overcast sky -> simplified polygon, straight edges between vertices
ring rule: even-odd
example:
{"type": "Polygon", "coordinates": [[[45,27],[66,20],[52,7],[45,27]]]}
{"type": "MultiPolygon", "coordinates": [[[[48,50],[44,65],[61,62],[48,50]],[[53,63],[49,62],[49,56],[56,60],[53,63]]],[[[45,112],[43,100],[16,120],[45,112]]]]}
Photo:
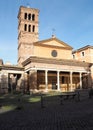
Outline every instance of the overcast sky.
{"type": "Polygon", "coordinates": [[[39,9],[40,10],[39,17],[39,40],[41,40],[51,38],[52,33],[53,32],[51,31],[55,29],[54,33],[58,39],[59,39],[65,42],[71,46],[75,49],[88,45],[92,45],[93,47],[93,0],[0,0],[0,59],[3,59],[4,63],[8,61],[9,61],[13,64],[17,64],[17,50],[18,42],[17,38],[18,32],[17,28],[18,26],[18,21],[17,17],[20,5],[25,6],[29,5],[30,7],[39,9]]]}

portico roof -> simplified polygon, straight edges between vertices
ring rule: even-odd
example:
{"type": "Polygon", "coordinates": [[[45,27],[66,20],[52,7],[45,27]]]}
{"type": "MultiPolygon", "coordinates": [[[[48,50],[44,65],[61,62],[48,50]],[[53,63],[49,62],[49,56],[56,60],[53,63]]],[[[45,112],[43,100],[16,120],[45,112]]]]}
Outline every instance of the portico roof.
{"type": "Polygon", "coordinates": [[[83,51],[89,48],[92,49],[93,49],[93,46],[89,45],[88,45],[86,46],[85,46],[76,50],[75,50],[72,52],[73,54],[77,52],[83,51]]]}
{"type": "Polygon", "coordinates": [[[0,70],[13,70],[20,71],[24,71],[24,67],[22,67],[14,65],[0,65],[0,70]]]}
{"type": "Polygon", "coordinates": [[[78,60],[73,60],[61,59],[57,59],[53,58],[55,59],[49,58],[44,58],[32,56],[30,57],[23,62],[23,66],[27,66],[26,65],[34,62],[37,63],[45,63],[50,64],[63,65],[75,66],[86,67],[91,67],[93,64],[92,63],[77,61],[78,60]]]}

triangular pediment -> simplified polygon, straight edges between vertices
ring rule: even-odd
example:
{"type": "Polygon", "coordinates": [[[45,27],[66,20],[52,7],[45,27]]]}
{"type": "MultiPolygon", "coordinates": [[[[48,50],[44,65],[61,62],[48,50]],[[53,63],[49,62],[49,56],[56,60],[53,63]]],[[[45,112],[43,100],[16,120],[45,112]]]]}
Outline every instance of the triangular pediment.
{"type": "Polygon", "coordinates": [[[67,47],[65,45],[59,42],[54,39],[53,40],[46,42],[42,43],[45,45],[57,46],[62,47],[67,47]]]}
{"type": "Polygon", "coordinates": [[[67,49],[65,48],[69,49],[73,49],[73,48],[64,42],[56,38],[49,38],[51,39],[44,40],[34,43],[34,45],[41,46],[46,46],[50,47],[48,46],[53,47],[57,47],[67,49]]]}

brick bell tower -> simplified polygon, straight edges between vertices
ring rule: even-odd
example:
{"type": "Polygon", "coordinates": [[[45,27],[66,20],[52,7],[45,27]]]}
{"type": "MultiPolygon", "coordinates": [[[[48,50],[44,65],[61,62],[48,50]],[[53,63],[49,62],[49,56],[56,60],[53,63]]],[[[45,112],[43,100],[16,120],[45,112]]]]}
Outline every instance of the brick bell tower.
{"type": "Polygon", "coordinates": [[[38,22],[39,11],[40,10],[28,7],[21,6],[19,10],[18,17],[18,65],[22,65],[22,62],[32,55],[34,55],[33,47],[33,43],[38,41],[40,39],[38,39],[39,37],[38,30],[38,26],[39,20],[38,22]]]}

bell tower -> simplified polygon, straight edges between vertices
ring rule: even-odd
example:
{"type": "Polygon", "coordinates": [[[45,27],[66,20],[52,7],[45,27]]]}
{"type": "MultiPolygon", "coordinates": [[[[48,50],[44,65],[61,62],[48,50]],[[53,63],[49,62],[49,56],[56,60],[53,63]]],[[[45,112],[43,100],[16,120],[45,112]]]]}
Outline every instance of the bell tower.
{"type": "Polygon", "coordinates": [[[18,65],[21,65],[24,60],[25,60],[32,55],[34,55],[33,47],[33,43],[38,41],[39,40],[38,37],[39,39],[38,28],[38,22],[39,24],[38,20],[39,10],[37,9],[32,8],[28,7],[21,6],[19,10],[18,17],[18,65]]]}

